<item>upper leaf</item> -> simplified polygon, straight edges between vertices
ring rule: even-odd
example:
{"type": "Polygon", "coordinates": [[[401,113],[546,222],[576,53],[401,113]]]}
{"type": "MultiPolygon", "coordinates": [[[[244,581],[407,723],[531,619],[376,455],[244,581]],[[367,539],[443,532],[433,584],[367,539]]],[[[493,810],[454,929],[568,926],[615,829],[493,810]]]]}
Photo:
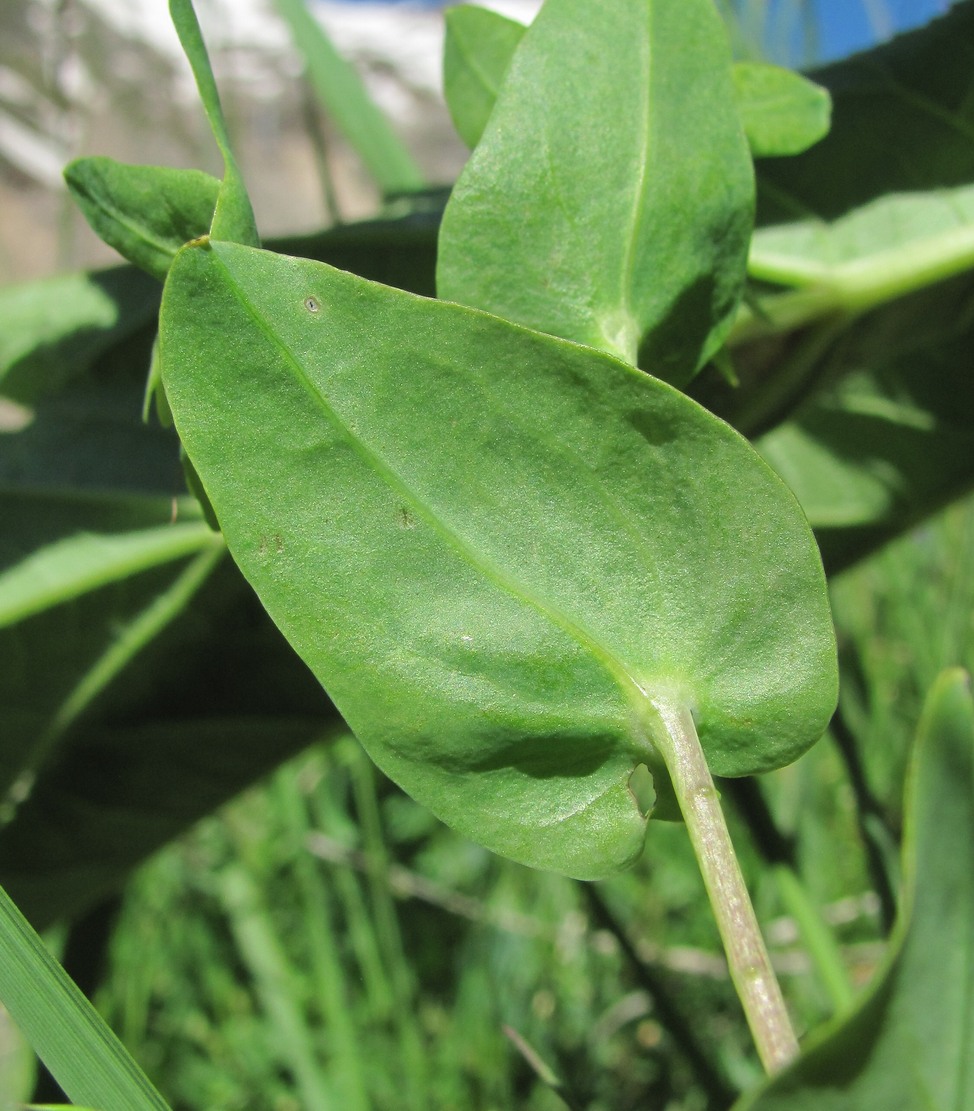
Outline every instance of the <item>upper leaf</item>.
{"type": "Polygon", "coordinates": [[[640,851],[644,820],[626,786],[635,766],[655,759],[656,696],[690,703],[713,771],[733,776],[787,763],[819,736],[835,703],[834,645],[819,558],[797,503],[741,437],[677,391],[607,356],[456,305],[423,300],[317,264],[212,241],[182,250],[169,276],[161,319],[164,378],[178,429],[216,510],[231,551],[278,625],[310,666],[381,767],[449,823],[498,851],[533,864],[591,878],[619,868],[640,851]]]}
{"type": "Polygon", "coordinates": [[[721,345],[741,293],[753,207],[753,169],[735,105],[727,37],[711,0],[622,0],[602,8],[594,22],[586,0],[548,0],[516,51],[485,132],[453,191],[441,225],[438,290],[441,297],[484,309],[548,333],[598,347],[679,385],[686,382],[721,345]]]}
{"type": "Polygon", "coordinates": [[[250,199],[232,149],[219,95],[200,27],[191,0],[170,0],[169,5],[171,19],[194,75],[201,101],[224,163],[224,176],[220,184],[211,227],[212,234],[228,240],[254,245],[260,243],[250,199]]]}
{"type": "Polygon", "coordinates": [[[121,164],[109,158],[93,157],[72,162],[65,170],[65,178],[73,197],[94,231],[125,258],[162,281],[176,252],[184,243],[207,232],[212,222],[220,187],[219,181],[200,171],[121,164]]]}
{"type": "Polygon", "coordinates": [[[961,671],[944,673],[930,694],[920,728],[909,791],[904,848],[905,897],[889,963],[857,1009],[814,1036],[802,1058],[758,1092],[735,1105],[742,1111],[916,1111],[922,1107],[944,1111],[969,1111],[974,1090],[974,1041],[971,1036],[974,1011],[974,711],[968,677],[961,671]]]}
{"type": "Polygon", "coordinates": [[[733,72],[738,106],[752,153],[757,157],[796,155],[807,149],[824,137],[829,131],[831,102],[828,91],[793,71],[774,65],[742,62],[734,65],[733,72]]]}
{"type": "Polygon", "coordinates": [[[463,4],[448,9],[445,14],[446,28],[443,67],[444,94],[450,114],[459,135],[472,150],[479,142],[514,54],[526,31],[525,26],[494,11],[469,4],[463,4]]]}
{"type": "MultiPolygon", "coordinates": [[[[445,99],[458,134],[472,149],[480,140],[517,47],[528,28],[494,11],[469,4],[462,4],[447,10],[443,73],[445,99]]],[[[737,105],[753,155],[762,156],[796,155],[821,139],[829,129],[831,101],[827,90],[792,71],[764,63],[740,62],[732,66],[737,105]]]]}

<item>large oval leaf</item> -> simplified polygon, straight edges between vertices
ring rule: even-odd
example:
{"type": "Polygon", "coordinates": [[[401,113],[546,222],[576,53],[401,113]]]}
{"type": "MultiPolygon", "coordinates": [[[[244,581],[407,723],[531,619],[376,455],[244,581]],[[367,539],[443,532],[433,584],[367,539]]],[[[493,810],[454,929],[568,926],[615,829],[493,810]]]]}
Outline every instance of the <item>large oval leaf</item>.
{"type": "Polygon", "coordinates": [[[220,242],[189,246],[176,258],[164,296],[161,324],[162,371],[178,428],[216,510],[232,553],[279,626],[310,665],[380,766],[449,824],[514,859],[584,877],[600,876],[629,862],[641,848],[644,819],[627,787],[634,766],[654,760],[652,738],[660,726],[654,698],[690,705],[714,773],[736,776],[787,763],[821,734],[836,698],[834,646],[818,553],[795,499],[741,437],[679,392],[608,356],[457,305],[418,298],[321,265],[220,242]]]}
{"type": "Polygon", "coordinates": [[[548,0],[516,50],[479,145],[461,175],[445,211],[440,237],[439,296],[488,310],[551,334],[583,342],[644,366],[666,380],[683,385],[719,347],[730,326],[742,288],[753,213],[754,181],[750,154],[737,111],[727,35],[711,0],[619,0],[601,7],[594,21],[589,0],[548,0]]]}

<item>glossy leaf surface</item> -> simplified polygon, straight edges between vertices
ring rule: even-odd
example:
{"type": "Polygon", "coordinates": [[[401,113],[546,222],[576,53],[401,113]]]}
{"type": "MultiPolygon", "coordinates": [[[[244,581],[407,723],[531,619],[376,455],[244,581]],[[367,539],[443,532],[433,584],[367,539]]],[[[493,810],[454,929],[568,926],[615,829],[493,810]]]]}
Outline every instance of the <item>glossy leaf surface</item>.
{"type": "Polygon", "coordinates": [[[482,139],[457,182],[442,221],[437,281],[439,297],[490,311],[538,330],[603,349],[678,385],[686,382],[721,345],[741,293],[753,208],[753,171],[747,144],[736,113],[727,37],[711,0],[622,0],[604,9],[594,24],[586,0],[548,0],[519,45],[482,139]]]}
{"type": "Polygon", "coordinates": [[[316,264],[216,242],[181,251],[164,293],[161,337],[166,385],[180,434],[213,502],[232,553],[278,625],[313,670],[380,766],[451,825],[515,859],[581,876],[602,875],[629,862],[641,848],[644,821],[626,785],[635,765],[653,759],[654,694],[691,703],[711,766],[719,774],[741,774],[787,763],[819,736],[835,703],[834,645],[817,552],[793,498],[738,435],[671,388],[607,356],[459,306],[416,298],[316,264]]]}
{"type": "Polygon", "coordinates": [[[925,1107],[941,1111],[969,1111],[974,1097],[974,1043],[971,1024],[974,1013],[974,712],[969,679],[962,671],[945,672],[931,692],[920,728],[909,791],[904,849],[905,897],[889,963],[854,1013],[812,1038],[802,1058],[757,1094],[738,1103],[740,1111],[913,1111],[925,1107]]]}

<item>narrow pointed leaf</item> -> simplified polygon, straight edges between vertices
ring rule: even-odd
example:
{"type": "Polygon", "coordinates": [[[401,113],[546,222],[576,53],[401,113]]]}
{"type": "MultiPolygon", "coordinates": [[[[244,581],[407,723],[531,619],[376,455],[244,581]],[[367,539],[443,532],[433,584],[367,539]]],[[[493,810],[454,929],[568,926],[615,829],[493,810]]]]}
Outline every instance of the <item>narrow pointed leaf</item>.
{"type": "Polygon", "coordinates": [[[383,192],[387,195],[422,190],[426,185],[424,177],[413,157],[370,96],[358,72],[335,48],[321,24],[311,13],[304,0],[276,0],[276,6],[289,26],[296,46],[303,56],[310,81],[329,115],[361,158],[383,192]]]}
{"type": "Polygon", "coordinates": [[[43,943],[1,888],[0,891],[0,1000],[72,1102],[106,1111],[168,1111],[168,1106],[107,1025],[49,953],[43,943]]]}
{"type": "Polygon", "coordinates": [[[751,150],[755,157],[784,156],[796,155],[811,147],[829,133],[831,101],[828,91],[799,74],[785,68],[763,63],[738,63],[732,68],[738,106],[751,150]]]}
{"type": "Polygon", "coordinates": [[[93,157],[72,162],[65,170],[65,179],[73,198],[96,234],[129,261],[162,281],[176,252],[189,240],[207,233],[212,222],[221,183],[201,171],[122,164],[109,158],[93,157]]]}
{"type": "Polygon", "coordinates": [[[517,50],[485,132],[453,191],[441,226],[437,292],[441,297],[484,309],[539,330],[603,349],[676,384],[684,384],[716,352],[727,332],[741,292],[753,209],[753,169],[736,110],[726,34],[711,0],[622,0],[603,9],[594,24],[586,0],[548,0],[517,50]]]}
{"type": "Polygon", "coordinates": [[[809,1047],[797,1063],[737,1107],[742,1111],[909,1111],[926,1108],[942,1111],[969,1111],[974,1099],[974,834],[974,709],[968,676],[957,669],[943,674],[931,691],[921,723],[909,787],[904,852],[905,897],[889,963],[855,1012],[810,1039],[809,1047]]]}
{"type": "Polygon", "coordinates": [[[212,234],[226,239],[256,246],[259,240],[251,204],[239,167],[234,156],[216,84],[199,24],[191,0],[170,0],[169,9],[172,20],[194,75],[201,100],[224,163],[224,176],[220,186],[211,227],[212,234]]]}
{"type": "Polygon", "coordinates": [[[537,865],[583,876],[603,875],[629,862],[640,850],[644,821],[626,784],[635,766],[656,758],[650,739],[659,722],[651,700],[663,693],[691,703],[714,772],[736,775],[787,763],[818,737],[832,711],[835,694],[834,643],[817,552],[795,501],[743,439],[680,393],[610,357],[463,307],[414,297],[317,264],[213,242],[181,251],[166,286],[161,322],[164,376],[178,430],[212,500],[232,553],[273,617],[309,665],[380,766],[446,821],[498,851],[537,865]]]}

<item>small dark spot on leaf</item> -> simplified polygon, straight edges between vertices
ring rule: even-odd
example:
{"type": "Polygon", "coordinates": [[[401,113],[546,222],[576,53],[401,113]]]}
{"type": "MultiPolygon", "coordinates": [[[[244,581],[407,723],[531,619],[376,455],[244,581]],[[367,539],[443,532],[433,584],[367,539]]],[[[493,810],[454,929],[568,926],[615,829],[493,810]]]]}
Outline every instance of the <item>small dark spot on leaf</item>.
{"type": "Polygon", "coordinates": [[[402,529],[412,529],[416,527],[416,520],[413,514],[404,506],[399,506],[399,518],[402,529]]]}
{"type": "Polygon", "coordinates": [[[304,302],[304,306],[309,313],[316,314],[320,311],[320,303],[314,296],[308,296],[304,302]]]}

